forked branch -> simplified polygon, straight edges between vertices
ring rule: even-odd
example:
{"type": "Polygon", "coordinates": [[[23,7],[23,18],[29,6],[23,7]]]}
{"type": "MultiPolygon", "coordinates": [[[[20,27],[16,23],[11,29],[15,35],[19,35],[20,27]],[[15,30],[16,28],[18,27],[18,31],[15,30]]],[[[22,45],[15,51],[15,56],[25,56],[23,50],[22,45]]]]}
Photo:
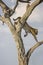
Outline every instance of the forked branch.
{"type": "Polygon", "coordinates": [[[41,42],[37,42],[34,46],[30,48],[26,55],[27,59],[28,62],[29,60],[31,55],[36,49],[37,48],[41,45],[43,44],[43,41],[39,41],[41,42]]]}
{"type": "MultiPolygon", "coordinates": [[[[23,27],[23,29],[24,29],[26,34],[23,36],[25,37],[29,34],[27,33],[31,33],[36,41],[37,43],[38,41],[36,35],[38,34],[38,30],[34,28],[33,28],[29,25],[28,24],[26,21],[23,27]]],[[[18,22],[22,25],[22,23],[20,21],[21,17],[19,17],[15,19],[12,19],[17,22],[14,22],[14,26],[18,24],[18,22]],[[16,21],[17,19],[18,21],[16,21]]],[[[18,28],[17,25],[16,27],[18,28]]]]}
{"type": "MultiPolygon", "coordinates": [[[[34,50],[33,52],[36,48],[43,44],[43,41],[39,42],[36,43],[32,48],[31,47],[25,56],[25,48],[24,47],[23,41],[21,37],[21,30],[23,28],[25,31],[28,31],[28,33],[31,33],[33,35],[36,41],[37,41],[36,35],[37,35],[38,32],[37,29],[35,29],[28,25],[26,22],[29,16],[30,16],[35,7],[41,3],[41,2],[43,2],[43,0],[36,0],[30,5],[30,7],[27,8],[27,10],[26,10],[25,14],[21,17],[21,19],[18,19],[17,24],[15,24],[15,26],[12,23],[10,17],[13,14],[12,12],[14,12],[14,11],[12,11],[12,9],[9,8],[4,2],[2,2],[2,0],[0,0],[0,5],[2,8],[5,15],[5,16],[0,16],[0,20],[3,22],[7,24],[16,42],[17,50],[18,50],[18,59],[19,59],[19,65],[28,65],[28,61],[29,61],[29,59],[34,50]],[[15,27],[16,27],[16,30],[15,30],[15,27]],[[6,15],[6,14],[8,14],[6,15]],[[6,17],[6,16],[8,16],[6,17]]],[[[17,3],[18,4],[18,3],[17,3]]],[[[17,5],[16,5],[17,6],[17,5]]],[[[16,8],[15,8],[16,9],[16,8]]]]}
{"type": "Polygon", "coordinates": [[[43,2],[43,0],[35,0],[30,6],[30,8],[29,6],[25,13],[22,17],[21,20],[21,22],[24,26],[24,24],[28,18],[31,14],[32,12],[35,8],[37,6],[41,3],[43,2]]]}

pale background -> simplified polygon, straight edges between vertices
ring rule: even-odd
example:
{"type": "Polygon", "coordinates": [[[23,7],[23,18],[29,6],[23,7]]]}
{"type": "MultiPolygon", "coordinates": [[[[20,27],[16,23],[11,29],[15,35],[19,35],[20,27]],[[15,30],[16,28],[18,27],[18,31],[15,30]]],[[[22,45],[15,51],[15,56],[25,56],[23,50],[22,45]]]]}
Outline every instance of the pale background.
{"type": "MultiPolygon", "coordinates": [[[[10,31],[6,24],[3,26],[1,21],[0,26],[0,65],[18,65],[17,53],[16,44],[14,41],[14,40],[10,31]]],[[[43,40],[43,3],[39,5],[34,9],[34,10],[31,15],[28,19],[27,22],[32,26],[38,29],[39,32],[37,36],[38,40],[41,40],[39,41],[43,40]]],[[[29,65],[43,65],[43,45],[40,46],[40,47],[35,50],[30,59],[30,61],[29,65]]],[[[27,52],[30,47],[31,47],[36,43],[32,35],[30,34],[28,34],[28,36],[24,38],[25,31],[22,30],[22,36],[24,43],[24,44],[26,51],[27,52]]],[[[16,17],[21,16],[25,13],[26,7],[27,4],[25,4],[19,3],[18,7],[16,8],[16,12],[15,13],[11,18],[11,19],[13,22],[13,18],[18,18],[16,17]]],[[[9,7],[13,8],[13,4],[15,7],[16,0],[3,0],[9,7]]],[[[3,15],[2,12],[1,6],[0,8],[0,14],[3,15]]],[[[33,3],[33,0],[32,1],[33,3]]]]}

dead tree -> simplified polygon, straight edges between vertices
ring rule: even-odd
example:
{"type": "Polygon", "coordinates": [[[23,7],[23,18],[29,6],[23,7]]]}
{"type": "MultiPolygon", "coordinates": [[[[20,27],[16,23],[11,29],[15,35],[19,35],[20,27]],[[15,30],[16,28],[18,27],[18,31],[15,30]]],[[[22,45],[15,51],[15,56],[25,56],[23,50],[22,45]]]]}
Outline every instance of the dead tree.
{"type": "Polygon", "coordinates": [[[26,11],[22,17],[18,17],[16,21],[14,18],[15,22],[13,26],[13,23],[11,21],[10,16],[12,16],[14,12],[14,9],[10,9],[2,0],[0,0],[0,5],[3,11],[4,15],[5,16],[1,16],[0,14],[0,20],[6,24],[7,24],[7,25],[9,28],[16,43],[17,50],[18,52],[18,57],[19,65],[28,65],[31,54],[33,53],[36,48],[43,44],[43,41],[41,41],[39,42],[36,37],[37,33],[38,35],[38,30],[34,28],[33,28],[29,25],[28,25],[26,21],[27,21],[27,20],[31,14],[32,12],[35,8],[37,6],[41,3],[43,2],[43,0],[36,0],[29,6],[28,7],[26,11]],[[27,53],[25,53],[25,50],[23,42],[21,35],[21,31],[23,28],[26,32],[26,35],[29,35],[27,33],[31,33],[34,37],[34,38],[37,42],[33,47],[29,49],[27,53]]]}

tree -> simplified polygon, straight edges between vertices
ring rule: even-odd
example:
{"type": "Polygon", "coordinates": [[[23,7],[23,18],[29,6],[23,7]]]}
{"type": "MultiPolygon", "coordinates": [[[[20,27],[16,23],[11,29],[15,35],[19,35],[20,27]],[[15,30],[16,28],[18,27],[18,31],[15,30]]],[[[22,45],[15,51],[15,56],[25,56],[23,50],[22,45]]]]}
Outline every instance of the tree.
{"type": "Polygon", "coordinates": [[[36,48],[43,44],[43,41],[41,41],[39,42],[36,37],[37,33],[38,35],[38,30],[34,28],[27,24],[27,22],[26,22],[29,17],[36,6],[38,6],[41,2],[42,4],[43,0],[35,0],[29,7],[29,4],[27,4],[27,8],[25,9],[27,9],[23,16],[22,17],[18,17],[16,20],[14,19],[13,18],[14,22],[15,20],[14,25],[13,24],[11,21],[10,17],[14,14],[16,8],[14,6],[14,9],[10,9],[2,0],[0,0],[0,5],[3,11],[4,15],[5,16],[1,16],[0,14],[0,19],[2,22],[7,24],[11,32],[14,39],[16,43],[16,45],[18,52],[18,57],[19,65],[28,65],[31,54],[33,53],[36,48]],[[31,33],[34,37],[34,39],[35,39],[37,43],[31,48],[29,49],[27,53],[25,53],[25,50],[23,42],[21,35],[21,30],[24,29],[26,33],[27,34],[24,36],[29,35],[27,33],[31,33]]]}

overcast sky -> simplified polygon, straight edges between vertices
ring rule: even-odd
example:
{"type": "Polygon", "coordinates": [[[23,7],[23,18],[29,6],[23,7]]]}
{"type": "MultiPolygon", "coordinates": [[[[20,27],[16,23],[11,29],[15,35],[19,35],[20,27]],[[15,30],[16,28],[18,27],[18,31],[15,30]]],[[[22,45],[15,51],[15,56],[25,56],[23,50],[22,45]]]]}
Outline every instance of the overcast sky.
{"type": "MultiPolygon", "coordinates": [[[[4,25],[3,27],[2,22],[0,22],[0,65],[18,65],[17,53],[16,44],[9,29],[6,24],[4,25]]],[[[38,33],[37,37],[39,41],[43,40],[43,3],[42,3],[36,7],[30,16],[27,21],[29,25],[30,25],[38,29],[39,33],[38,33]]],[[[30,61],[29,65],[43,65],[43,45],[41,46],[34,51],[30,59],[30,61]]],[[[23,29],[22,31],[22,36],[25,48],[26,52],[27,52],[29,48],[33,46],[36,42],[31,34],[28,34],[28,36],[24,38],[25,31],[23,29]],[[26,40],[26,41],[25,42],[25,40],[26,40]]],[[[18,7],[17,7],[15,12],[13,16],[12,15],[11,19],[13,23],[13,18],[18,18],[16,17],[21,16],[25,13],[26,9],[26,5],[28,4],[23,4],[19,2],[19,3],[18,7]]],[[[2,0],[11,8],[13,8],[16,3],[16,0],[2,0]]],[[[0,6],[0,13],[2,16],[2,10],[0,6]]],[[[32,1],[33,1],[34,0],[32,0],[32,1]]]]}

